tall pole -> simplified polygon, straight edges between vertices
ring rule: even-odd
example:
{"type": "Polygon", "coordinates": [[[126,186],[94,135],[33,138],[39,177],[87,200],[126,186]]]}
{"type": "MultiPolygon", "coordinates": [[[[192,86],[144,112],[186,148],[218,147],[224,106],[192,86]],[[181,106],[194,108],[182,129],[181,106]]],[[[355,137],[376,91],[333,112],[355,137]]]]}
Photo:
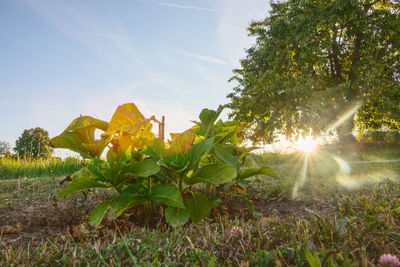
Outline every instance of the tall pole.
{"type": "Polygon", "coordinates": [[[162,116],[161,124],[160,122],[159,125],[159,129],[158,136],[164,143],[165,133],[165,116],[162,116]]]}

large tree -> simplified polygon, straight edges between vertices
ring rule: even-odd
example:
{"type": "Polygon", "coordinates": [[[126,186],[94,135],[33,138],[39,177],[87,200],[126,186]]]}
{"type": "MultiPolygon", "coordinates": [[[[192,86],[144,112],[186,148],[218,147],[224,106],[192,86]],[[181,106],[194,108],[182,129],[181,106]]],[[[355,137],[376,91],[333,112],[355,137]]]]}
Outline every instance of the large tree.
{"type": "Polygon", "coordinates": [[[49,136],[47,131],[39,127],[35,127],[37,128],[33,128],[26,130],[24,130],[21,136],[17,139],[16,144],[13,151],[17,152],[20,157],[44,158],[48,158],[52,152],[52,148],[50,147],[49,136]]]}
{"type": "Polygon", "coordinates": [[[235,76],[231,78],[239,83],[228,97],[232,101],[228,106],[233,110],[230,116],[253,125],[266,134],[261,136],[270,140],[277,131],[291,136],[296,130],[303,130],[307,132],[312,128],[314,135],[327,130],[334,126],[341,142],[355,141],[352,131],[356,125],[359,130],[373,130],[380,129],[400,131],[400,1],[396,0],[290,0],[282,2],[272,2],[270,14],[265,20],[252,22],[249,28],[249,35],[256,37],[256,44],[247,51],[246,59],[241,60],[241,69],[234,70],[235,76]],[[341,118],[344,122],[335,125],[341,118]]]}
{"type": "Polygon", "coordinates": [[[0,157],[4,156],[10,153],[10,144],[8,142],[0,141],[0,157]]]}

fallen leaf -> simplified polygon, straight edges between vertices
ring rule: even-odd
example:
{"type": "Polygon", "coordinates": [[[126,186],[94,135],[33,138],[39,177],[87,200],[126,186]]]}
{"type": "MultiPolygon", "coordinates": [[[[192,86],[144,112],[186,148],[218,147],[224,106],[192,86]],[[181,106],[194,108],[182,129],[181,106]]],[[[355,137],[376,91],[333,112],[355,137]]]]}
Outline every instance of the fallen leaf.
{"type": "Polygon", "coordinates": [[[8,225],[2,226],[0,226],[0,234],[8,234],[20,232],[23,230],[23,227],[21,222],[19,222],[13,226],[8,225]]]}
{"type": "Polygon", "coordinates": [[[72,226],[74,225],[68,226],[67,232],[76,240],[81,240],[81,241],[86,239],[89,233],[89,231],[85,225],[86,224],[79,224],[81,225],[72,226]]]}

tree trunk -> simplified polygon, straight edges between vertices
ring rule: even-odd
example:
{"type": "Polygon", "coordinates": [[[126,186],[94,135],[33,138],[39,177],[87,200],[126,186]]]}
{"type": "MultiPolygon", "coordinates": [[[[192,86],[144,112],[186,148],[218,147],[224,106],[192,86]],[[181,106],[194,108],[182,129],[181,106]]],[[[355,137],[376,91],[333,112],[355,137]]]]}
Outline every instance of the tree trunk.
{"type": "Polygon", "coordinates": [[[337,131],[340,145],[344,148],[354,148],[357,144],[358,143],[352,133],[354,126],[354,115],[348,119],[342,123],[342,124],[337,127],[337,131]]]}

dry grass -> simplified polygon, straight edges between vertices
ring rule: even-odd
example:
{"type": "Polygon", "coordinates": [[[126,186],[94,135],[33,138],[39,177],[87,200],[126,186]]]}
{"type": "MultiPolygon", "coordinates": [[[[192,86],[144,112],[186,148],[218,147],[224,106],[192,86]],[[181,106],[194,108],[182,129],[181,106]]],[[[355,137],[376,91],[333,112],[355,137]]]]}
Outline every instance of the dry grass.
{"type": "Polygon", "coordinates": [[[400,185],[397,181],[399,165],[382,163],[376,166],[352,165],[352,176],[360,177],[379,167],[383,170],[390,169],[395,178],[391,180],[383,179],[376,183],[364,183],[350,191],[337,182],[334,163],[330,162],[328,167],[316,164],[309,173],[305,183],[299,190],[299,197],[295,200],[291,199],[294,181],[298,180],[301,163],[295,164],[291,157],[275,159],[273,167],[282,178],[277,180],[255,180],[249,189],[248,194],[255,202],[256,217],[249,216],[243,203],[230,201],[228,207],[217,210],[209,221],[198,225],[188,225],[173,229],[161,224],[152,229],[137,226],[123,219],[113,222],[106,222],[98,229],[91,228],[84,223],[93,205],[108,194],[103,192],[100,197],[89,195],[87,200],[80,192],[56,203],[52,198],[61,189],[59,183],[51,178],[27,180],[19,186],[26,190],[18,192],[17,180],[0,182],[1,197],[10,199],[10,206],[0,208],[0,225],[22,223],[25,229],[18,233],[2,235],[0,239],[0,265],[24,265],[53,266],[69,265],[96,266],[227,266],[308,266],[304,251],[308,250],[320,258],[322,266],[374,266],[382,253],[390,253],[400,256],[400,185]],[[243,236],[232,236],[231,230],[234,225],[243,229],[243,236]],[[31,202],[25,203],[23,192],[31,192],[31,202]],[[322,178],[318,168],[326,174],[322,178]]]}

